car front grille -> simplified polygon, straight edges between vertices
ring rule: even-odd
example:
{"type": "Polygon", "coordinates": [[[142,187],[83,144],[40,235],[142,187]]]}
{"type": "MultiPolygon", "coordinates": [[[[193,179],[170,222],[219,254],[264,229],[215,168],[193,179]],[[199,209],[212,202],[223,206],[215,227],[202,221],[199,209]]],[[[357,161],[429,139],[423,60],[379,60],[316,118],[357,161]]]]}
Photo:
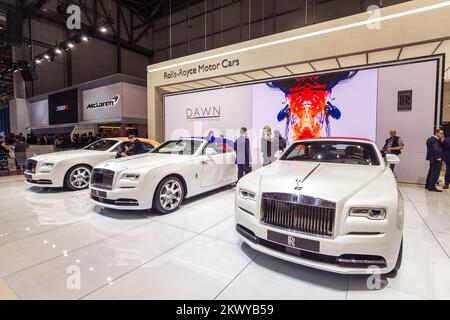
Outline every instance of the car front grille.
{"type": "Polygon", "coordinates": [[[26,162],[26,168],[25,166],[26,171],[34,174],[35,172],[36,174],[37,161],[35,160],[28,159],[26,162]]]}
{"type": "Polygon", "coordinates": [[[321,237],[332,238],[334,230],[336,205],[332,202],[317,198],[294,194],[272,193],[264,193],[262,196],[262,213],[261,220],[263,224],[279,228],[315,236],[321,237]]]}
{"type": "Polygon", "coordinates": [[[114,171],[109,170],[105,169],[94,169],[91,176],[91,186],[97,187],[103,189],[111,190],[113,185],[114,175],[114,171]]]}

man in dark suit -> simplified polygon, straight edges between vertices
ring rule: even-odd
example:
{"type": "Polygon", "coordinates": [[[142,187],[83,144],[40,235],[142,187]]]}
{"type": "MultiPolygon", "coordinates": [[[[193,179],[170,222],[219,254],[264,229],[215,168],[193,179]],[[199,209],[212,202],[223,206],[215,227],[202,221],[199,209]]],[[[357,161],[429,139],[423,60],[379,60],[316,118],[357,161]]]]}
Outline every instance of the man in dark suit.
{"type": "Polygon", "coordinates": [[[241,136],[236,140],[234,144],[234,148],[236,152],[236,161],[238,168],[238,181],[244,176],[252,171],[252,167],[251,162],[252,162],[251,153],[250,142],[247,136],[247,128],[243,127],[240,131],[241,136]]]}
{"type": "Polygon", "coordinates": [[[443,158],[446,165],[445,184],[444,189],[449,189],[450,179],[450,137],[446,137],[444,140],[443,144],[444,146],[444,154],[443,158]]]}
{"type": "Polygon", "coordinates": [[[442,192],[442,190],[437,190],[436,185],[438,182],[441,169],[443,154],[442,141],[444,137],[444,133],[443,130],[436,130],[434,136],[430,137],[426,142],[427,148],[427,155],[426,160],[430,161],[430,166],[427,177],[426,184],[425,188],[429,191],[434,192],[442,192]]]}

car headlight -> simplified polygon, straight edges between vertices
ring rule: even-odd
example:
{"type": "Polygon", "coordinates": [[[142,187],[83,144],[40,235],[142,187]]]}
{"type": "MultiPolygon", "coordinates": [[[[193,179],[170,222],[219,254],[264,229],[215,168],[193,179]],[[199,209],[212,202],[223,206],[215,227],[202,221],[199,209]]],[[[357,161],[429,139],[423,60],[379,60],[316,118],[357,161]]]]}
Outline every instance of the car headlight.
{"type": "Polygon", "coordinates": [[[39,168],[41,170],[48,170],[53,168],[54,167],[54,163],[46,162],[45,162],[41,164],[39,168]]]}
{"type": "Polygon", "coordinates": [[[256,200],[256,195],[255,193],[244,189],[240,189],[239,191],[239,195],[242,199],[247,200],[257,201],[256,200]]]}
{"type": "Polygon", "coordinates": [[[366,207],[368,208],[352,208],[350,211],[350,216],[365,217],[372,220],[384,220],[386,217],[386,209],[382,208],[372,208],[366,207]]]}
{"type": "Polygon", "coordinates": [[[124,180],[130,180],[135,181],[139,180],[140,176],[140,174],[124,174],[121,179],[124,180]]]}

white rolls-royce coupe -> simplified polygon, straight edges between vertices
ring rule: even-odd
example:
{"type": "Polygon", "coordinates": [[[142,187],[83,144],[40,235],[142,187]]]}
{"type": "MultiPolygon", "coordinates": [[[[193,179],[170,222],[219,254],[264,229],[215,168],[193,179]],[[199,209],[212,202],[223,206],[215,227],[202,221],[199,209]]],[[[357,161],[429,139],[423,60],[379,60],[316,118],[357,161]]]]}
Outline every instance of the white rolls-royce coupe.
{"type": "Polygon", "coordinates": [[[256,250],[292,262],[327,271],[345,274],[394,273],[400,268],[402,258],[403,210],[403,199],[389,165],[399,163],[399,157],[388,153],[385,160],[375,144],[370,140],[347,138],[306,139],[295,143],[286,150],[277,161],[246,176],[239,181],[236,189],[235,216],[236,228],[244,242],[256,250]]]}
{"type": "Polygon", "coordinates": [[[222,138],[182,138],[178,140],[170,140],[165,142],[151,152],[140,156],[109,161],[94,168],[90,185],[90,197],[95,204],[114,209],[138,210],[153,209],[161,213],[169,213],[178,209],[184,199],[235,183],[237,179],[236,156],[232,142],[222,138]]]}
{"type": "MultiPolygon", "coordinates": [[[[89,185],[89,181],[93,167],[107,160],[113,159],[116,157],[119,146],[124,147],[131,143],[128,138],[110,138],[96,141],[85,147],[83,149],[57,152],[35,156],[28,159],[26,163],[25,180],[29,185],[34,186],[50,188],[65,187],[72,190],[79,190],[86,189],[89,185]]],[[[145,150],[150,151],[160,144],[152,139],[143,139],[139,138],[143,145],[145,150]]]]}

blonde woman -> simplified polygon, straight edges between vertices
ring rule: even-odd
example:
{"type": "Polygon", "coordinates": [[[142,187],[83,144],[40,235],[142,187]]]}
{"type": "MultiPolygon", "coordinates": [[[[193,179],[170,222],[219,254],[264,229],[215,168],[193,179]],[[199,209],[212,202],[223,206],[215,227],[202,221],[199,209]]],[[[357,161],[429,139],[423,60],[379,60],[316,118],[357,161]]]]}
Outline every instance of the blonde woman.
{"type": "Polygon", "coordinates": [[[276,150],[275,151],[274,144],[274,139],[272,129],[270,126],[265,126],[263,129],[263,135],[261,141],[261,149],[263,160],[263,166],[266,166],[272,163],[275,159],[274,154],[276,150]]]}

